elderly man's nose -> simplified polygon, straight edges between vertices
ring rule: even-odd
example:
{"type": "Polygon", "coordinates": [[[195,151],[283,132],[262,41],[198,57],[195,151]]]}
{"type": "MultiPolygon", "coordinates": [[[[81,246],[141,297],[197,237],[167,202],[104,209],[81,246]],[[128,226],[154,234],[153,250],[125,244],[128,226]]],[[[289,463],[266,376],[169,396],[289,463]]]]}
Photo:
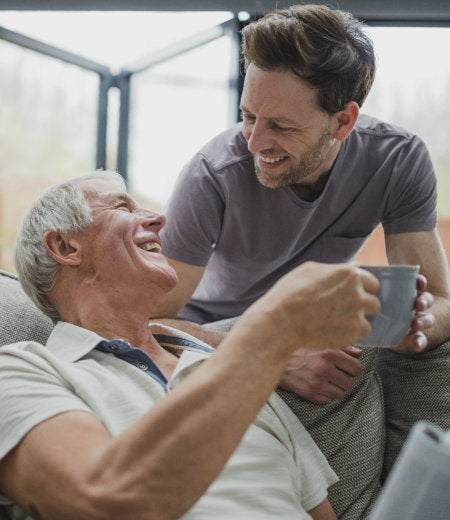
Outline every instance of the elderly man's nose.
{"type": "Polygon", "coordinates": [[[160,229],[165,225],[166,221],[166,219],[164,215],[147,211],[145,216],[144,217],[144,221],[145,219],[144,225],[151,227],[160,229]]]}

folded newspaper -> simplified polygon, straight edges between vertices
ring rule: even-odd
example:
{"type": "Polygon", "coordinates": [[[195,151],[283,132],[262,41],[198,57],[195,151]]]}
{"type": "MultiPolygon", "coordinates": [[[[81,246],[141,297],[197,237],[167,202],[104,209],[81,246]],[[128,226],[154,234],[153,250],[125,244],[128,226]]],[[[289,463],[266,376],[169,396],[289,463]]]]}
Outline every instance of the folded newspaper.
{"type": "Polygon", "coordinates": [[[446,432],[429,422],[421,421],[414,425],[376,503],[369,520],[450,520],[450,431],[446,432]]]}

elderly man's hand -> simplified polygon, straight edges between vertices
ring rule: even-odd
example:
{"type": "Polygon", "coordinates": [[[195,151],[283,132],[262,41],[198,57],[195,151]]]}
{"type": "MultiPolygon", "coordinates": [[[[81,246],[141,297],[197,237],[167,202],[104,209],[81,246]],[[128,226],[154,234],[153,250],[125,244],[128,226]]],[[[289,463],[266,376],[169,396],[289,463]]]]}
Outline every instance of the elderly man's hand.
{"type": "Polygon", "coordinates": [[[267,341],[274,341],[278,344],[283,343],[284,351],[292,353],[299,348],[318,351],[326,349],[340,350],[353,343],[359,338],[369,334],[370,326],[366,317],[378,313],[380,306],[379,300],[374,296],[379,286],[378,280],[367,271],[350,264],[324,264],[307,262],[292,271],[281,279],[255,304],[248,309],[258,322],[258,326],[253,329],[255,334],[267,341]]]}
{"type": "Polygon", "coordinates": [[[415,310],[416,310],[410,331],[405,337],[400,345],[391,349],[400,353],[411,354],[423,352],[427,345],[427,338],[424,332],[433,326],[435,319],[431,313],[425,312],[433,305],[433,297],[430,293],[426,291],[427,285],[426,278],[422,275],[418,275],[417,284],[418,295],[416,301],[415,310]]]}

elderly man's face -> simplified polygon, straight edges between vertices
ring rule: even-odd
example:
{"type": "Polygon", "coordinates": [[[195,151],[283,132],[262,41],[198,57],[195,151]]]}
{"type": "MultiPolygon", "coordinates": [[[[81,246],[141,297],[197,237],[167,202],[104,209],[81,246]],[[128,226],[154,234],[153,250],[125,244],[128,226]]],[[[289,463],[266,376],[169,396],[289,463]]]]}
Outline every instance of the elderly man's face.
{"type": "Polygon", "coordinates": [[[318,106],[316,91],[291,72],[263,70],[252,64],[247,69],[241,104],[243,123],[243,134],[254,157],[256,174],[261,184],[272,189],[299,183],[312,183],[321,175],[331,149],[335,142],[332,136],[332,117],[318,106]]]}
{"type": "Polygon", "coordinates": [[[159,232],[165,223],[165,217],[142,207],[129,195],[119,181],[96,179],[82,182],[82,187],[92,210],[93,222],[83,234],[83,245],[86,259],[93,276],[98,280],[112,281],[119,287],[123,285],[136,285],[146,289],[151,288],[154,296],[160,289],[164,294],[177,284],[177,274],[168,264],[165,256],[161,254],[161,244],[159,232]]]}

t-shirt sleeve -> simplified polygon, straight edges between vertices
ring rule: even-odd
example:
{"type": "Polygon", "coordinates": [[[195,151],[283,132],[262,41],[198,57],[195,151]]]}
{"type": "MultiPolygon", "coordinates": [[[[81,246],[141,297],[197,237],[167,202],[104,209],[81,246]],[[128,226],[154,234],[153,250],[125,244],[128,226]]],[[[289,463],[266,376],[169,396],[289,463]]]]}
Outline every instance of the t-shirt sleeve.
{"type": "MultiPolygon", "coordinates": [[[[16,446],[29,431],[40,423],[60,413],[74,410],[92,412],[90,408],[84,403],[62,379],[46,360],[30,350],[17,351],[15,348],[3,347],[0,350],[0,459],[16,446]]],[[[35,344],[40,348],[45,349],[45,347],[35,344]]]]}
{"type": "Polygon", "coordinates": [[[387,210],[383,219],[383,226],[386,234],[433,230],[436,225],[437,217],[436,211],[437,191],[435,172],[427,149],[422,140],[415,135],[409,143],[400,150],[392,173],[392,184],[388,196],[387,210]]]}
{"type": "Polygon", "coordinates": [[[162,252],[169,257],[193,265],[206,266],[219,238],[225,205],[224,196],[221,186],[203,155],[197,154],[184,168],[179,175],[172,194],[165,210],[167,222],[160,234],[162,241],[162,252]]]}

